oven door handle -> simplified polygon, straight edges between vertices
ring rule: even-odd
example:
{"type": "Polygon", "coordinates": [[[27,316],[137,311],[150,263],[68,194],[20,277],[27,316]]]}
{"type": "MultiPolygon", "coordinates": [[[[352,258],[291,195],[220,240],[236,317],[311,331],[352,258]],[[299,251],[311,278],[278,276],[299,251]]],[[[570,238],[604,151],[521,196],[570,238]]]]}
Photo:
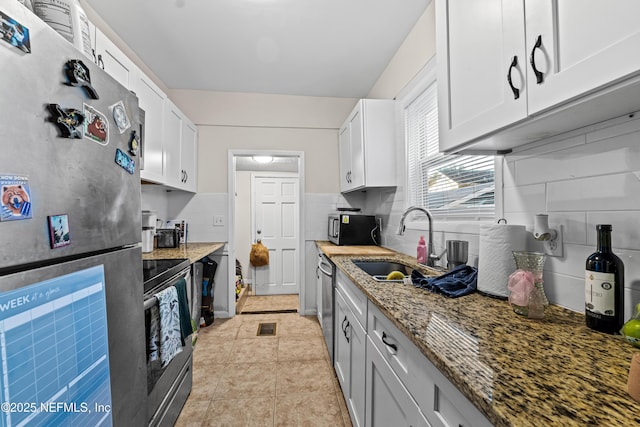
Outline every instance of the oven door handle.
{"type": "Polygon", "coordinates": [[[329,267],[329,265],[328,265],[323,262],[322,262],[318,265],[318,269],[325,275],[329,277],[332,277],[332,273],[330,271],[326,271],[323,267],[329,267]]]}

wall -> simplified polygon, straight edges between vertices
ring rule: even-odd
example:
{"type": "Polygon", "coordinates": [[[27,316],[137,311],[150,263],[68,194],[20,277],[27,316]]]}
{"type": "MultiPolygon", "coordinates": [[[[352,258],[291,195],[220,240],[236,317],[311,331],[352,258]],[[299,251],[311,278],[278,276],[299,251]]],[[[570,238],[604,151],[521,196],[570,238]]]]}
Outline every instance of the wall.
{"type": "Polygon", "coordinates": [[[634,304],[640,301],[640,222],[640,117],[622,117],[553,138],[519,150],[504,157],[504,215],[510,222],[526,224],[530,231],[535,213],[548,213],[550,224],[563,225],[564,258],[548,258],[545,267],[545,288],[551,301],[577,311],[584,311],[584,267],[587,256],[594,252],[596,243],[596,224],[613,224],[612,241],[615,252],[625,263],[625,283],[626,317],[631,316],[634,304]]]}
{"type": "MultiPolygon", "coordinates": [[[[192,195],[177,190],[167,194],[168,215],[177,218],[185,218],[189,223],[189,236],[191,241],[226,241],[228,236],[227,163],[227,150],[270,150],[303,151],[305,159],[305,254],[314,240],[326,238],[326,220],[328,213],[335,210],[337,204],[347,204],[339,194],[338,129],[357,101],[350,98],[333,98],[178,90],[170,92],[170,98],[198,125],[198,194],[192,195]],[[221,226],[213,226],[213,215],[222,215],[225,223],[221,226]]],[[[304,281],[306,314],[313,314],[315,310],[315,283],[304,281]]],[[[215,293],[216,311],[219,316],[228,315],[228,308],[217,303],[224,300],[215,293]]],[[[236,256],[240,258],[249,251],[243,250],[243,236],[237,236],[236,256]]],[[[249,263],[241,260],[246,274],[249,263]]]]}
{"type": "Polygon", "coordinates": [[[251,228],[251,176],[252,172],[246,171],[236,171],[236,204],[235,227],[236,255],[242,266],[243,278],[251,282],[252,276],[252,272],[250,267],[249,256],[252,241],[251,228]]]}

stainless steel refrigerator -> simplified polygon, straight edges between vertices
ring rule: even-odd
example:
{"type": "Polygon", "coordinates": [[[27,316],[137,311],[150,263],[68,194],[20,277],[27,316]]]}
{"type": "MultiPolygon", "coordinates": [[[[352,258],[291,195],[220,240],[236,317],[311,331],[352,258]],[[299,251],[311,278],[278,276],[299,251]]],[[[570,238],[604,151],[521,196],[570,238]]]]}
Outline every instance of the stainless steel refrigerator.
{"type": "Polygon", "coordinates": [[[0,8],[0,225],[0,425],[104,425],[131,426],[146,425],[146,381],[141,250],[141,216],[138,140],[132,131],[139,128],[137,97],[116,82],[55,31],[16,1],[0,1],[0,8]]]}

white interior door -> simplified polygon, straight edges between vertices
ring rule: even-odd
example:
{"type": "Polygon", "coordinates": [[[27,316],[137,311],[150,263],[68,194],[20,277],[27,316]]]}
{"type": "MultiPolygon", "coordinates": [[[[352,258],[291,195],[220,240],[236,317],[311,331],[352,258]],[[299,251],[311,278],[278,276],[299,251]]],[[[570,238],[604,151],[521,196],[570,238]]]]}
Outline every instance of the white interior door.
{"type": "Polygon", "coordinates": [[[252,233],[255,242],[259,237],[269,250],[269,265],[261,267],[254,267],[254,282],[256,295],[297,294],[299,290],[300,275],[299,268],[299,179],[297,174],[266,174],[254,173],[252,177],[252,233]]]}

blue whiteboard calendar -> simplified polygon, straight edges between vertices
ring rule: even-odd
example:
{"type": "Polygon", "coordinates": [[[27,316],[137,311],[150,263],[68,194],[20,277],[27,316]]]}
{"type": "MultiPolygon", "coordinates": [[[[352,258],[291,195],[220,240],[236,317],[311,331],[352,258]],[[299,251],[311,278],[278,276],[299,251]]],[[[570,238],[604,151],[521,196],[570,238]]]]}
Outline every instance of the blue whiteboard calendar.
{"type": "Polygon", "coordinates": [[[101,426],[112,426],[110,381],[104,272],[103,265],[90,268],[0,294],[0,351],[2,363],[0,367],[0,426],[101,426]]]}

